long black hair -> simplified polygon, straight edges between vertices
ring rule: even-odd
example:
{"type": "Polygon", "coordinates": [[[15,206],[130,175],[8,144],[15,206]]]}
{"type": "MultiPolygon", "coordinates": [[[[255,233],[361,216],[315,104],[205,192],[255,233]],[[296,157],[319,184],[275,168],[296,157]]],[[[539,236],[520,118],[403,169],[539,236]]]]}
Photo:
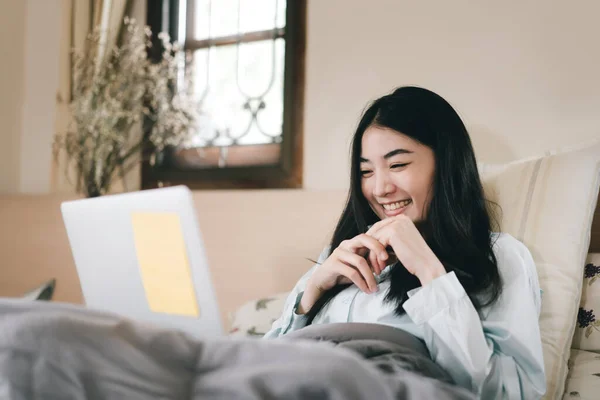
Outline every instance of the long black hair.
{"type": "MultiPolygon", "coordinates": [[[[353,138],[351,149],[350,187],[346,205],[334,231],[330,244],[331,251],[337,248],[341,242],[366,232],[369,226],[380,220],[369,205],[361,190],[360,160],[363,134],[371,126],[393,129],[434,150],[435,170],[430,204],[422,221],[418,226],[426,241],[448,272],[454,272],[477,309],[493,303],[501,293],[501,280],[493,250],[492,233],[497,226],[490,203],[485,199],[470,138],[463,122],[450,104],[434,92],[418,87],[401,87],[373,102],[362,115],[353,138]]],[[[419,280],[405,269],[399,260],[390,271],[390,288],[384,300],[396,303],[396,314],[404,314],[403,304],[408,298],[407,292],[421,285],[419,280]]],[[[349,285],[338,285],[323,294],[307,313],[309,324],[328,302],[349,285]]]]}

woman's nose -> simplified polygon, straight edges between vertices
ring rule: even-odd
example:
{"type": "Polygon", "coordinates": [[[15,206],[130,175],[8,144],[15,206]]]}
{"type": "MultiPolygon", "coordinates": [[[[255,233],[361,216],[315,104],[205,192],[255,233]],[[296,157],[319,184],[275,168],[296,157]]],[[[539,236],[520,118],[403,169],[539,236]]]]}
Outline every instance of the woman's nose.
{"type": "Polygon", "coordinates": [[[373,194],[377,197],[384,197],[393,191],[394,187],[389,178],[388,174],[384,173],[380,173],[375,175],[375,186],[373,194]]]}

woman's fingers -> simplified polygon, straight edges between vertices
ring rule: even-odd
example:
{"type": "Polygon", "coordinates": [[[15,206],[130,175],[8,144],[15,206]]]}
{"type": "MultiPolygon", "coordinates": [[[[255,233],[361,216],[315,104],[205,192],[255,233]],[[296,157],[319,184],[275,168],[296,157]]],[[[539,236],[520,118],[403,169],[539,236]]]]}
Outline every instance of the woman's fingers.
{"type": "Polygon", "coordinates": [[[394,222],[394,218],[388,218],[381,220],[376,223],[373,225],[371,227],[366,233],[366,235],[372,236],[378,231],[382,228],[394,222]]]}
{"type": "Polygon", "coordinates": [[[374,272],[378,275],[380,275],[382,269],[381,265],[381,261],[378,258],[375,252],[371,251],[368,251],[368,257],[370,266],[372,267],[374,272]]]}
{"type": "Polygon", "coordinates": [[[386,249],[379,241],[370,236],[365,234],[361,234],[350,240],[345,241],[340,244],[340,247],[352,253],[358,253],[360,249],[364,248],[368,249],[370,253],[374,253],[377,259],[377,263],[372,264],[374,268],[377,264],[380,273],[385,267],[388,256],[386,249]]]}
{"type": "Polygon", "coordinates": [[[374,275],[369,266],[364,258],[354,253],[347,251],[341,251],[338,259],[348,267],[344,269],[342,265],[338,272],[353,281],[359,288],[365,292],[370,293],[377,291],[377,284],[374,275]]]}
{"type": "Polygon", "coordinates": [[[385,247],[385,251],[388,256],[387,263],[388,265],[393,263],[397,260],[395,255],[394,250],[389,243],[389,230],[393,228],[391,225],[397,220],[393,217],[380,221],[369,230],[365,235],[372,237],[380,243],[385,247]]]}
{"type": "Polygon", "coordinates": [[[350,266],[345,264],[340,264],[336,272],[347,279],[352,283],[353,283],[362,291],[366,293],[371,293],[370,289],[362,276],[358,270],[350,266]]]}

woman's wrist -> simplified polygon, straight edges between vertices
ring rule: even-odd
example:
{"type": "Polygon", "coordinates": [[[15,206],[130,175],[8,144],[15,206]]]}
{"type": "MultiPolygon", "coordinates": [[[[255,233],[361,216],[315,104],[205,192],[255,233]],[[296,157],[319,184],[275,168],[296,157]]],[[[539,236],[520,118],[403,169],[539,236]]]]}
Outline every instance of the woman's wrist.
{"type": "Polygon", "coordinates": [[[416,276],[420,281],[422,286],[426,286],[428,284],[432,281],[446,274],[447,272],[442,264],[439,261],[428,264],[427,263],[428,267],[424,268],[419,271],[420,273],[416,276]]]}
{"type": "Polygon", "coordinates": [[[321,291],[311,286],[307,286],[297,307],[296,312],[299,315],[303,315],[309,312],[321,295],[321,291]]]}

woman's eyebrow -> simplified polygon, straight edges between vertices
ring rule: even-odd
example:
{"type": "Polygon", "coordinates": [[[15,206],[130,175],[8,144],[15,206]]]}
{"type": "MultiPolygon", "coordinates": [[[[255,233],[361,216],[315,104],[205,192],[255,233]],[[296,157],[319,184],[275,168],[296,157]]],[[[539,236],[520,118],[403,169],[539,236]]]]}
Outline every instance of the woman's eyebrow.
{"type": "MultiPolygon", "coordinates": [[[[384,155],[384,159],[388,159],[396,155],[401,154],[411,154],[414,152],[406,149],[398,148],[400,149],[396,149],[389,152],[384,155]]],[[[360,162],[370,162],[367,158],[360,157],[360,162]]]]}

